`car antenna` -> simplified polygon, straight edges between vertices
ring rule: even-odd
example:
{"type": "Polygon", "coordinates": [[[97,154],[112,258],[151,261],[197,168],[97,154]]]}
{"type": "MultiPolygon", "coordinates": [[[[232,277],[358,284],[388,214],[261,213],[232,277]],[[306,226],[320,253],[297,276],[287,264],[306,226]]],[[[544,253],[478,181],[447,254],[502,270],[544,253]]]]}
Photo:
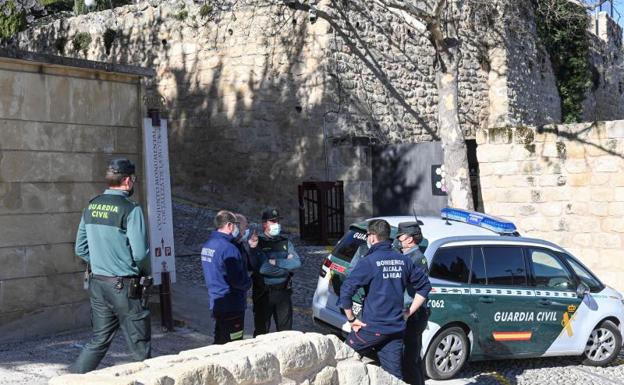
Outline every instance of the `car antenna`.
{"type": "Polygon", "coordinates": [[[453,225],[449,222],[448,215],[449,214],[444,214],[445,224],[451,226],[449,225],[453,225]]]}
{"type": "Polygon", "coordinates": [[[420,225],[424,225],[423,222],[419,221],[417,216],[415,207],[413,205],[412,209],[413,215],[416,223],[420,226],[420,225]]]}

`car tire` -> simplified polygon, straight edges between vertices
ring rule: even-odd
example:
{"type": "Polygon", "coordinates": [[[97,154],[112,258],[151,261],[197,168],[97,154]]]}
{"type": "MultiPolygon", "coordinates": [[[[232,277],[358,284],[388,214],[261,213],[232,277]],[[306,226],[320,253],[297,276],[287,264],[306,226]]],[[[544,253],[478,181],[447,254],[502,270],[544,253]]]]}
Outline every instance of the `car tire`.
{"type": "Polygon", "coordinates": [[[589,338],[583,356],[582,364],[590,366],[603,366],[607,365],[617,358],[622,346],[622,336],[617,326],[611,321],[606,320],[600,323],[592,332],[589,338]]]}
{"type": "Polygon", "coordinates": [[[433,340],[429,346],[424,360],[426,373],[429,378],[436,380],[446,380],[455,376],[462,368],[467,361],[469,350],[468,340],[466,334],[462,328],[454,326],[442,330],[433,340]]]}

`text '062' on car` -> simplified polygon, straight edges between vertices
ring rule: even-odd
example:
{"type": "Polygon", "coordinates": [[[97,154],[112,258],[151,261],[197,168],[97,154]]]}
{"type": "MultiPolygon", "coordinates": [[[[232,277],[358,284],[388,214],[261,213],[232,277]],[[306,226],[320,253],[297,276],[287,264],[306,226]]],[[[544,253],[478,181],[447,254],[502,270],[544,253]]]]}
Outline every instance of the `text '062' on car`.
{"type": "MultiPolygon", "coordinates": [[[[419,246],[427,260],[432,288],[427,304],[431,311],[427,327],[422,336],[422,355],[427,376],[434,379],[447,379],[453,377],[467,361],[556,356],[582,356],[583,364],[599,366],[608,364],[616,358],[621,348],[624,328],[624,304],[620,293],[604,284],[576,258],[557,245],[543,240],[521,237],[511,222],[476,212],[446,208],[440,217],[417,217],[424,237],[419,246]]],[[[324,261],[313,300],[313,315],[315,320],[348,333],[350,325],[337,304],[341,285],[352,269],[367,254],[366,233],[367,221],[353,224],[324,261]]],[[[381,217],[392,225],[391,237],[395,239],[398,223],[414,221],[413,216],[381,217]]],[[[354,297],[353,311],[360,314],[366,294],[362,288],[354,297]]]]}

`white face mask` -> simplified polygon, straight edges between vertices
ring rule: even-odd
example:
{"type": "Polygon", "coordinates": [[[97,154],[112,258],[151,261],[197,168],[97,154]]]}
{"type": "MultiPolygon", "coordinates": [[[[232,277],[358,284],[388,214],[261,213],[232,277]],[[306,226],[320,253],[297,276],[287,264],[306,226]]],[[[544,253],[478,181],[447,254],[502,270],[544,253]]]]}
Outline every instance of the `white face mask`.
{"type": "Polygon", "coordinates": [[[269,235],[274,237],[275,236],[279,235],[281,231],[281,225],[278,223],[271,223],[269,227],[269,235]]]}
{"type": "Polygon", "coordinates": [[[234,237],[232,238],[237,238],[240,233],[240,231],[237,225],[234,225],[234,228],[231,234],[234,237]]]}

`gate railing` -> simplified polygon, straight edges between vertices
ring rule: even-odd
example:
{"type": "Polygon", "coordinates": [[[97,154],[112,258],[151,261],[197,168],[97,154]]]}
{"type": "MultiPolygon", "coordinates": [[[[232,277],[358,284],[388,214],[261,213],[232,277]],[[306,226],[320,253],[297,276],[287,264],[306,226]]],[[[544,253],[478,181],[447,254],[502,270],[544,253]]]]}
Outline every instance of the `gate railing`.
{"type": "Polygon", "coordinates": [[[344,201],[343,182],[339,181],[331,182],[326,181],[322,182],[304,182],[298,186],[299,196],[299,210],[300,228],[301,240],[318,241],[324,244],[329,244],[330,240],[339,239],[344,234],[344,201]]]}

